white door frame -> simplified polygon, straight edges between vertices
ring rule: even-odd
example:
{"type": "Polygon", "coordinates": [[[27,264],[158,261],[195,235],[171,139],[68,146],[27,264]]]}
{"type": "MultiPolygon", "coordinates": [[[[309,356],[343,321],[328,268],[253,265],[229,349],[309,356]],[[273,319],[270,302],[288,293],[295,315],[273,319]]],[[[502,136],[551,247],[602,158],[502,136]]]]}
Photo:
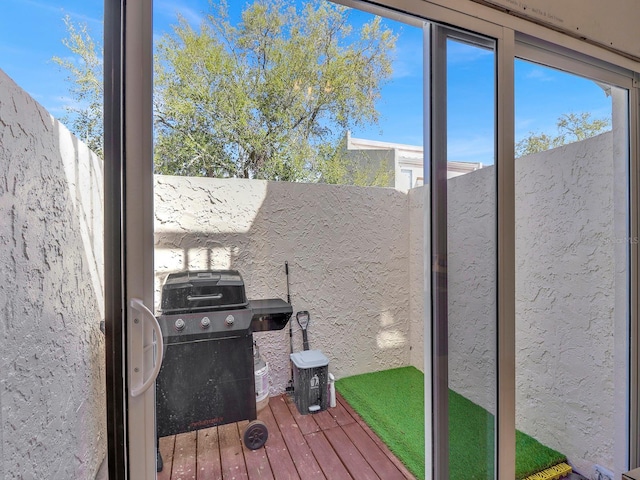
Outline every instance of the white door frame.
{"type": "MultiPolygon", "coordinates": [[[[153,174],[152,147],[152,0],[108,0],[105,4],[105,260],[109,455],[110,478],[155,479],[155,433],[154,418],[155,402],[153,388],[132,398],[126,379],[135,359],[131,359],[131,331],[133,320],[128,311],[130,300],[136,298],[149,306],[153,304],[153,174]]],[[[421,18],[466,29],[498,40],[497,76],[498,86],[497,104],[498,138],[497,148],[498,248],[498,383],[497,466],[499,479],[511,480],[515,454],[515,300],[514,295],[515,263],[513,137],[513,59],[516,51],[515,32],[543,39],[550,45],[563,45],[579,53],[633,72],[640,72],[640,64],[623,56],[477,3],[463,0],[378,0],[386,7],[421,18]]],[[[638,348],[638,275],[640,259],[636,242],[630,252],[631,315],[630,380],[630,439],[629,466],[640,465],[640,446],[637,440],[640,403],[637,387],[640,374],[638,348]]],[[[638,119],[639,102],[637,73],[630,94],[630,236],[638,239],[638,145],[640,137],[638,119]]],[[[152,347],[154,336],[152,326],[143,323],[140,333],[143,346],[152,347]]],[[[342,4],[371,11],[371,5],[357,0],[338,0],[342,4]]],[[[147,357],[143,361],[146,370],[153,370],[153,348],[147,348],[147,357]]]]}
{"type": "Polygon", "coordinates": [[[155,393],[152,375],[157,372],[160,362],[155,356],[163,351],[153,342],[161,340],[153,314],[143,306],[153,305],[153,121],[152,115],[153,81],[152,0],[123,1],[111,0],[105,3],[105,265],[107,389],[109,440],[109,473],[111,479],[153,479],[156,475],[155,393]]]}

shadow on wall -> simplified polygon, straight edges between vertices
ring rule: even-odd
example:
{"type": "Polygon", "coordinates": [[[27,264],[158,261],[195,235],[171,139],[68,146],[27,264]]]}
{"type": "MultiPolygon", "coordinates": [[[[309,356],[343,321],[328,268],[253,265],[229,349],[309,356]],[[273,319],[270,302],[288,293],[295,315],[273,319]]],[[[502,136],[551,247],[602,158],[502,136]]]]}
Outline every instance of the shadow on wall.
{"type": "MultiPolygon", "coordinates": [[[[392,189],[231,179],[220,179],[156,176],[156,307],[159,303],[161,286],[169,273],[186,269],[236,269],[242,274],[249,298],[287,298],[287,281],[284,265],[288,261],[291,299],[294,311],[308,310],[312,316],[308,329],[311,348],[321,350],[330,359],[330,370],[338,377],[402,366],[409,364],[409,207],[407,195],[392,189]]],[[[284,391],[290,376],[289,363],[289,327],[281,331],[255,333],[261,352],[270,365],[272,393],[284,391]]],[[[294,351],[302,350],[300,329],[293,319],[294,351]]]]}
{"type": "Polygon", "coordinates": [[[104,339],[99,327],[103,309],[102,278],[102,167],[98,159],[8,77],[0,71],[0,205],[0,312],[0,407],[0,478],[92,478],[106,454],[104,339]]]}

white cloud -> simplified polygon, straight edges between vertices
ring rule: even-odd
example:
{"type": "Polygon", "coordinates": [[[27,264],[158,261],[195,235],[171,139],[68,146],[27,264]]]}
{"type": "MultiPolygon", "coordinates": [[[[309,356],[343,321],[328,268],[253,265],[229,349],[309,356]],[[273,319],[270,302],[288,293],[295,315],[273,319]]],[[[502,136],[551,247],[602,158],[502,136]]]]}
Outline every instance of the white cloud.
{"type": "Polygon", "coordinates": [[[413,27],[408,26],[400,31],[396,46],[395,57],[393,64],[393,73],[392,78],[395,79],[410,77],[422,77],[423,73],[423,52],[422,31],[413,27]]]}
{"type": "Polygon", "coordinates": [[[468,64],[479,60],[483,60],[494,55],[494,51],[483,47],[469,45],[456,41],[451,41],[447,43],[447,57],[450,64],[468,64]]]}
{"type": "Polygon", "coordinates": [[[154,1],[154,20],[158,21],[160,30],[164,32],[168,31],[167,24],[173,25],[177,23],[178,14],[182,17],[194,28],[199,27],[205,17],[205,12],[194,9],[181,2],[177,2],[169,0],[163,0],[159,1],[154,1]]]}
{"type": "Polygon", "coordinates": [[[451,138],[448,143],[447,150],[448,161],[481,162],[486,165],[494,163],[495,151],[495,141],[491,132],[486,134],[476,134],[470,137],[451,138]]]}
{"type": "Polygon", "coordinates": [[[527,129],[531,129],[533,124],[535,124],[537,120],[533,118],[516,118],[516,123],[515,130],[518,131],[526,130],[527,129]]]}
{"type": "Polygon", "coordinates": [[[535,68],[526,74],[525,78],[545,82],[550,82],[555,81],[555,78],[542,68],[535,68]]]}
{"type": "Polygon", "coordinates": [[[62,12],[64,8],[58,7],[60,6],[52,5],[51,3],[35,1],[31,0],[22,0],[22,5],[27,5],[34,8],[42,10],[46,10],[52,12],[62,12]]]}

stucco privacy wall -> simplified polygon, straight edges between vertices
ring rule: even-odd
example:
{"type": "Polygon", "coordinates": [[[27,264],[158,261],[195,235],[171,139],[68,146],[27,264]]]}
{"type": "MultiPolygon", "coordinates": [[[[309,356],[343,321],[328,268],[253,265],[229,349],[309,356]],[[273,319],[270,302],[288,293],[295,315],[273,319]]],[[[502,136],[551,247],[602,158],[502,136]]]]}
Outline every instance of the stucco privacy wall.
{"type": "MultiPolygon", "coordinates": [[[[613,469],[614,420],[624,412],[615,410],[616,399],[624,395],[624,368],[614,369],[614,350],[624,347],[624,339],[614,339],[615,330],[624,332],[616,322],[625,322],[624,295],[619,295],[614,286],[616,264],[613,258],[617,239],[625,240],[625,231],[617,232],[614,227],[612,132],[591,139],[518,159],[516,163],[516,401],[517,427],[547,445],[565,453],[574,466],[585,475],[593,473],[593,463],[613,469]],[[623,386],[621,391],[615,391],[615,383],[623,386]]],[[[449,310],[449,374],[450,387],[491,411],[495,412],[495,171],[492,166],[448,180],[449,310]]]]}
{"type": "Polygon", "coordinates": [[[103,250],[102,205],[102,167],[98,159],[0,70],[0,478],[41,479],[92,479],[106,454],[106,441],[103,338],[99,328],[103,308],[102,279],[103,250]]]}
{"type": "Polygon", "coordinates": [[[495,413],[496,367],[496,266],[495,169],[491,166],[463,175],[449,179],[447,183],[448,210],[447,215],[448,268],[449,350],[449,387],[490,411],[495,413]]]}
{"type": "Polygon", "coordinates": [[[517,426],[541,441],[566,453],[577,469],[587,475],[593,473],[591,461],[613,470],[613,460],[616,416],[624,415],[624,411],[615,411],[616,399],[625,395],[624,384],[615,377],[625,376],[624,369],[614,369],[615,348],[624,348],[624,340],[614,336],[619,321],[626,325],[625,295],[617,295],[615,284],[616,268],[624,267],[624,261],[617,266],[614,255],[617,238],[624,243],[627,233],[614,228],[614,189],[624,184],[623,176],[614,181],[612,132],[591,139],[521,159],[516,164],[516,337],[517,366],[516,377],[517,426]],[[616,392],[615,384],[624,387],[616,392]]]}
{"type": "MultiPolygon", "coordinates": [[[[385,369],[409,364],[409,293],[408,253],[409,241],[407,195],[392,189],[272,182],[236,179],[215,179],[156,176],[155,192],[156,264],[156,308],[160,295],[160,288],[168,273],[187,269],[230,268],[239,270],[243,276],[248,298],[286,298],[287,292],[284,264],[288,260],[290,271],[290,293],[294,311],[309,310],[311,317],[308,331],[311,348],[321,350],[330,360],[329,370],[338,377],[385,369]]],[[[255,333],[255,337],[270,368],[272,393],[283,391],[290,377],[289,356],[289,328],[280,331],[255,333]]],[[[294,352],[302,349],[300,327],[293,320],[294,352]]]]}
{"type": "MultiPolygon", "coordinates": [[[[409,285],[410,317],[409,321],[410,341],[410,364],[424,372],[424,343],[425,339],[424,332],[424,320],[425,305],[430,305],[430,264],[424,262],[424,251],[430,251],[430,234],[429,223],[425,221],[425,208],[428,209],[429,203],[429,185],[411,189],[407,192],[409,207],[409,222],[408,229],[410,233],[409,260],[409,285]]],[[[425,310],[429,315],[429,307],[425,310]]]]}
{"type": "MultiPolygon", "coordinates": [[[[425,227],[423,221],[428,186],[412,190],[408,195],[389,189],[156,176],[156,237],[157,299],[166,274],[188,268],[236,268],[243,273],[249,297],[286,297],[285,260],[289,261],[293,310],[310,309],[312,319],[309,330],[312,347],[320,349],[331,359],[330,369],[339,377],[410,364],[423,368],[423,304],[429,293],[424,274],[425,227]]],[[[516,161],[517,254],[517,427],[567,455],[573,464],[589,475],[593,462],[612,469],[615,410],[614,374],[624,376],[624,369],[614,370],[614,318],[624,318],[624,310],[615,306],[613,239],[625,237],[614,230],[612,133],[516,161]]],[[[495,171],[492,166],[448,180],[450,387],[491,411],[495,411],[495,271],[495,171]]],[[[255,334],[272,371],[273,394],[284,389],[289,378],[288,331],[255,334]]],[[[294,323],[295,350],[301,349],[299,327],[294,323]]]]}
{"type": "MultiPolygon", "coordinates": [[[[490,166],[476,171],[448,179],[448,222],[449,354],[449,379],[450,387],[491,411],[495,411],[496,366],[495,329],[496,315],[495,206],[495,170],[490,166]]],[[[409,260],[410,282],[409,286],[411,311],[410,322],[411,353],[410,364],[424,371],[424,306],[430,304],[430,294],[429,271],[430,265],[424,263],[424,252],[430,249],[429,225],[424,222],[424,209],[428,204],[428,185],[408,191],[409,207],[410,255],[409,260]]]]}

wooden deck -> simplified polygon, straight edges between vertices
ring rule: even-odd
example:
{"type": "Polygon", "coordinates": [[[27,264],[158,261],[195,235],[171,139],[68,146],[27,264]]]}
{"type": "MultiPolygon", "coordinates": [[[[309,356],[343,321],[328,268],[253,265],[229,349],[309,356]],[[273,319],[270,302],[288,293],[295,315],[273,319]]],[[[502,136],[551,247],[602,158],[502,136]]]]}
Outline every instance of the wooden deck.
{"type": "Polygon", "coordinates": [[[311,415],[300,415],[292,399],[285,395],[270,398],[269,405],[258,414],[258,418],[267,424],[269,436],[265,447],[252,452],[244,446],[241,439],[247,421],[161,438],[160,447],[164,462],[164,470],[157,475],[158,480],[268,479],[281,480],[295,479],[362,480],[397,480],[415,478],[377,437],[345,401],[338,394],[338,405],[323,412],[311,415]]]}

